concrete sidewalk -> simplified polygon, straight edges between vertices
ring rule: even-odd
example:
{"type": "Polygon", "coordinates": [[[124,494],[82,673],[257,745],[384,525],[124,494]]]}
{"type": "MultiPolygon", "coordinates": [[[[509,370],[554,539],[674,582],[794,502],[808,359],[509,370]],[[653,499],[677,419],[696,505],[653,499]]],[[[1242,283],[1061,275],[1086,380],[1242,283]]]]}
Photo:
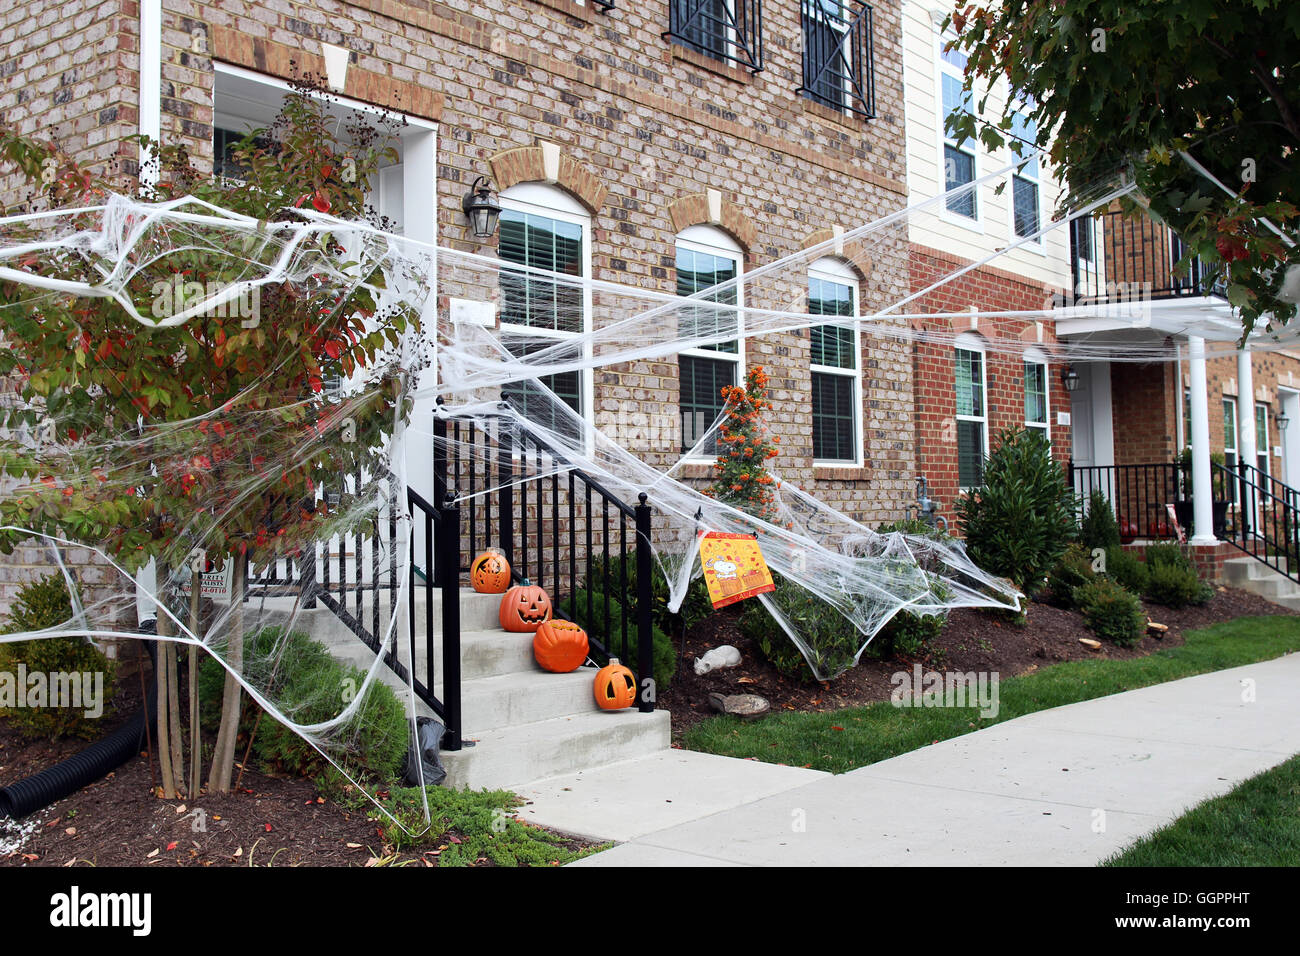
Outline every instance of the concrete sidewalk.
{"type": "Polygon", "coordinates": [[[528,820],[587,836],[620,841],[620,845],[575,864],[579,866],[738,865],[1092,865],[1180,815],[1189,808],[1300,752],[1300,654],[1187,679],[1033,714],[838,776],[678,750],[531,785],[520,792],[533,803],[521,814],[528,820]]]}

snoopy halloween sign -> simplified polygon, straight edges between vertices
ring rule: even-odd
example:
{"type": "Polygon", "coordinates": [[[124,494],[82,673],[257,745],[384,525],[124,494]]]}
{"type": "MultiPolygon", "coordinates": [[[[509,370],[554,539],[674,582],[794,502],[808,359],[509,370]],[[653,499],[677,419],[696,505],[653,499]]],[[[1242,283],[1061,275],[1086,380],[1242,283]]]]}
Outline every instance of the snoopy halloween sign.
{"type": "Polygon", "coordinates": [[[775,590],[774,581],[763,557],[755,536],[747,534],[712,532],[700,532],[700,558],[711,601],[715,610],[761,593],[775,590]]]}

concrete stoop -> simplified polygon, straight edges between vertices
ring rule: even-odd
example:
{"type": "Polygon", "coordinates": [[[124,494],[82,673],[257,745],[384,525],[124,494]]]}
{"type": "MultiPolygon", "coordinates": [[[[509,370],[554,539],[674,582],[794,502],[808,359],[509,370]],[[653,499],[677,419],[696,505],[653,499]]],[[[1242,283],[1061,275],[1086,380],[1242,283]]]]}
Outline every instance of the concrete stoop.
{"type": "MultiPolygon", "coordinates": [[[[566,675],[543,672],[532,658],[532,634],[507,632],[499,628],[497,614],[501,597],[461,590],[462,737],[475,745],[440,755],[448,773],[447,786],[476,789],[514,788],[532,781],[650,755],[669,749],[670,727],[668,711],[643,714],[633,709],[603,712],[597,706],[591,689],[596,669],[586,666],[566,675]]],[[[337,658],[365,669],[374,661],[374,654],[327,609],[303,612],[302,625],[337,658]]],[[[426,653],[424,596],[416,593],[416,674],[424,673],[426,653]]],[[[435,673],[441,674],[441,599],[436,593],[433,606],[435,673]]],[[[380,666],[376,676],[405,699],[409,689],[388,667],[380,666]]],[[[416,699],[416,709],[421,716],[432,716],[428,707],[416,699]]],[[[406,664],[410,650],[401,648],[399,658],[406,664]]],[[[442,683],[435,680],[434,694],[442,697],[442,683]]]]}
{"type": "Polygon", "coordinates": [[[1252,557],[1240,557],[1226,560],[1224,564],[1224,575],[1228,584],[1250,591],[1274,603],[1292,610],[1300,611],[1300,586],[1289,578],[1252,557]]]}

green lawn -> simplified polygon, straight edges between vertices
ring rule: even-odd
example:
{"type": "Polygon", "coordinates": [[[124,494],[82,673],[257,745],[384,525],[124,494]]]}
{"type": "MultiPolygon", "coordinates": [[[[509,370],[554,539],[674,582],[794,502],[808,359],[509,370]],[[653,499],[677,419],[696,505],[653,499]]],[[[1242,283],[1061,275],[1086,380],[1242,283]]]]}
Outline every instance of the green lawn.
{"type": "Polygon", "coordinates": [[[1218,867],[1263,866],[1295,867],[1300,864],[1300,755],[1250,779],[1223,796],[1206,801],[1183,816],[1107,860],[1101,865],[1154,867],[1177,866],[1218,867]]]}
{"type": "Polygon", "coordinates": [[[862,707],[824,713],[781,713],[750,724],[731,717],[711,718],[685,733],[684,744],[689,749],[841,773],[1035,711],[1272,658],[1300,649],[1300,617],[1246,617],[1188,633],[1185,644],[1133,659],[1064,662],[1029,675],[1001,680],[998,716],[981,719],[977,709],[899,708],[886,701],[862,707]]]}

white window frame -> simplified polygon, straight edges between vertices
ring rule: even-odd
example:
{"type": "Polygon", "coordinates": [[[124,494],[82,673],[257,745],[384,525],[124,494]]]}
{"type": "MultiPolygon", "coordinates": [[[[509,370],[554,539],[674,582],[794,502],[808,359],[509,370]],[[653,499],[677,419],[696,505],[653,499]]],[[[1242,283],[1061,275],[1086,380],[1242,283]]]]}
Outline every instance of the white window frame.
{"type": "Polygon", "coordinates": [[[591,242],[592,219],[590,213],[570,194],[559,187],[543,183],[531,182],[517,184],[502,191],[498,197],[502,210],[535,215],[578,226],[582,228],[581,260],[583,284],[582,298],[583,324],[581,332],[567,332],[505,322],[503,316],[499,328],[521,337],[557,340],[582,340],[582,355],[587,364],[580,372],[581,417],[587,426],[588,438],[585,443],[587,451],[591,450],[591,431],[595,428],[594,405],[594,370],[589,361],[593,356],[592,335],[591,242]]]}
{"type": "MultiPolygon", "coordinates": [[[[1024,353],[1023,360],[1023,365],[1033,365],[1042,367],[1044,390],[1044,423],[1032,423],[1026,420],[1025,424],[1026,428],[1042,432],[1050,445],[1052,441],[1051,426],[1051,386],[1050,365],[1046,356],[1040,350],[1031,348],[1024,353]]],[[[1022,387],[1024,383],[1022,378],[1022,387]]]]}
{"type": "Polygon", "coordinates": [[[1256,452],[1256,462],[1251,463],[1265,475],[1271,475],[1271,448],[1269,430],[1270,407],[1269,403],[1261,402],[1255,402],[1256,452]],[[1261,410],[1263,414],[1263,442],[1259,442],[1259,427],[1261,410]],[[1262,459],[1263,467],[1259,466],[1262,459]]]}
{"type": "MultiPolygon", "coordinates": [[[[745,366],[744,311],[744,251],[736,241],[721,229],[710,225],[691,225],[676,235],[674,246],[674,260],[678,249],[729,259],[736,263],[736,285],[737,349],[735,353],[696,348],[682,348],[678,355],[715,360],[722,359],[735,362],[734,386],[743,384],[745,366]]],[[[694,464],[711,464],[717,461],[717,456],[695,456],[680,451],[682,441],[679,435],[677,450],[683,462],[694,464]]],[[[679,386],[678,419],[680,424],[680,367],[679,363],[679,386]]],[[[674,284],[676,281],[676,270],[674,266],[674,284]]]]}
{"type": "MultiPolygon", "coordinates": [[[[1236,396],[1223,395],[1222,402],[1225,429],[1223,453],[1225,466],[1233,477],[1238,474],[1237,464],[1240,459],[1239,423],[1237,417],[1238,405],[1236,396]],[[1227,426],[1231,423],[1233,443],[1229,445],[1227,439],[1227,426]]],[[[1234,481],[1228,481],[1229,501],[1236,503],[1238,496],[1238,483],[1234,481]]]]}
{"type": "MultiPolygon", "coordinates": [[[[1034,184],[1035,190],[1039,236],[1021,244],[1018,248],[1046,256],[1045,236],[1042,232],[1044,225],[1043,186],[1041,172],[1041,157],[1034,163],[1038,168],[1037,172],[1029,175],[1018,168],[1011,171],[1008,181],[1010,187],[1008,199],[1008,234],[1013,242],[1025,238],[1019,235],[1016,230],[1015,187],[1014,179],[1018,178],[1034,184]]],[[[1024,119],[1028,119],[1028,106],[1023,103],[1017,103],[1013,111],[1024,119]]],[[[1008,147],[1008,162],[1015,162],[1019,157],[1008,147]]]]}
{"type": "MultiPolygon", "coordinates": [[[[946,131],[946,116],[943,103],[943,79],[945,75],[955,78],[960,83],[964,78],[961,69],[944,59],[943,49],[949,41],[956,38],[955,32],[936,30],[933,60],[935,64],[935,109],[937,117],[938,143],[937,182],[941,193],[947,191],[946,162],[946,147],[951,146],[969,155],[972,160],[972,183],[980,179],[980,162],[978,140],[972,140],[959,147],[946,131]]],[[[984,204],[981,200],[980,191],[978,187],[971,192],[975,214],[974,219],[948,209],[946,201],[939,206],[939,215],[942,221],[979,233],[984,233],[984,204]]],[[[978,105],[972,95],[971,108],[974,112],[978,105]]]]}
{"type": "Polygon", "coordinates": [[[823,324],[850,328],[853,334],[852,351],[855,365],[851,371],[838,367],[813,364],[810,357],[810,372],[851,378],[854,415],[854,459],[814,459],[814,464],[835,467],[862,467],[864,460],[864,412],[863,408],[861,334],[859,321],[859,277],[844,261],[831,257],[824,257],[812,263],[809,268],[809,278],[849,287],[852,306],[852,318],[847,321],[827,322],[823,324]]]}
{"type": "MultiPolygon", "coordinates": [[[[968,332],[960,335],[954,343],[954,422],[980,422],[981,428],[983,458],[987,459],[989,454],[988,373],[987,363],[988,353],[985,342],[976,334],[968,332]],[[956,363],[955,351],[966,351],[980,354],[981,380],[982,416],[962,415],[956,411],[957,388],[955,371],[956,363]]],[[[958,435],[954,434],[955,449],[957,453],[957,478],[960,492],[970,491],[979,486],[960,485],[960,440],[958,435]]]]}

